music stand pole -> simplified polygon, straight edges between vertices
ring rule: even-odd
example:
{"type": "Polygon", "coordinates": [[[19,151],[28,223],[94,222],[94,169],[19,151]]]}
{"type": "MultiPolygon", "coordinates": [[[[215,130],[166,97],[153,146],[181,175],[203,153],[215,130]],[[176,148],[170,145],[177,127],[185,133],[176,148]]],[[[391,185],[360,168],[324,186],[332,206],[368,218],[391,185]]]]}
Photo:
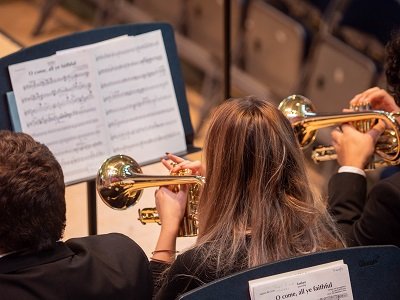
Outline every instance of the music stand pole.
{"type": "Polygon", "coordinates": [[[88,211],[88,231],[89,235],[96,235],[97,233],[97,216],[96,195],[97,197],[96,190],[96,183],[94,179],[92,180],[87,181],[87,191],[88,211]]]}

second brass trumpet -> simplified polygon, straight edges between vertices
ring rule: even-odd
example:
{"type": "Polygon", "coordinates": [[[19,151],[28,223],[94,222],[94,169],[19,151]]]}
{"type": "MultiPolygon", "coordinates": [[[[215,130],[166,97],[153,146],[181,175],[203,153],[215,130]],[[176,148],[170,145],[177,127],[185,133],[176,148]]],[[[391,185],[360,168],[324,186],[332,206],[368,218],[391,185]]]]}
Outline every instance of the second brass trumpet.
{"type": "MultiPolygon", "coordinates": [[[[379,111],[373,110],[352,112],[337,114],[316,114],[314,106],[308,98],[300,95],[291,95],[280,102],[279,108],[291,123],[301,147],[305,148],[312,144],[315,139],[318,128],[319,129],[332,126],[339,126],[345,123],[351,123],[360,131],[365,131],[367,121],[371,126],[379,120],[383,120],[388,128],[384,132],[379,139],[375,148],[375,153],[379,158],[372,162],[371,168],[392,165],[396,165],[400,163],[400,153],[399,142],[400,126],[396,119],[397,114],[388,113],[383,111],[379,111]]],[[[335,159],[336,156],[332,148],[322,147],[317,147],[313,155],[320,161],[335,159]]]]}
{"type": "MultiPolygon", "coordinates": [[[[191,186],[189,190],[186,210],[183,222],[182,222],[179,236],[192,236],[197,235],[197,206],[199,195],[199,188],[205,183],[205,177],[194,175],[144,175],[138,163],[131,157],[124,155],[116,155],[109,158],[103,163],[98,172],[96,180],[96,187],[102,201],[113,209],[118,209],[122,210],[134,205],[137,203],[141,196],[144,188],[171,185],[190,184],[191,186]]],[[[139,211],[139,219],[142,223],[159,222],[158,215],[155,208],[146,208],[139,211]]]]}

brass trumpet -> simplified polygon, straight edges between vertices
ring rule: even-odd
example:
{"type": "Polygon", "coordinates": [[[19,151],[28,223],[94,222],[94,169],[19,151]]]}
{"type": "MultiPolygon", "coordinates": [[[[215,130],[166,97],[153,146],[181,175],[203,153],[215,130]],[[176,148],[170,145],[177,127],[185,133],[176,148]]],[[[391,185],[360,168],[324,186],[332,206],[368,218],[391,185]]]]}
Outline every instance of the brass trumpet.
{"type": "MultiPolygon", "coordinates": [[[[344,123],[352,123],[360,132],[365,132],[371,128],[379,120],[383,120],[387,127],[378,140],[375,147],[375,160],[370,163],[370,168],[392,165],[397,165],[400,161],[399,136],[400,126],[396,119],[399,114],[375,110],[359,111],[337,114],[316,114],[314,104],[307,98],[300,95],[292,95],[282,100],[279,105],[279,109],[290,121],[301,147],[305,148],[312,144],[316,137],[316,133],[318,129],[334,126],[339,126],[344,123]]],[[[336,159],[336,155],[332,146],[317,146],[312,153],[312,159],[316,162],[336,159]]]]}
{"type": "MultiPolygon", "coordinates": [[[[180,227],[179,236],[193,236],[197,235],[198,226],[197,223],[197,208],[200,189],[205,182],[205,178],[201,176],[189,175],[184,171],[174,175],[144,175],[139,165],[133,158],[123,155],[115,155],[105,160],[101,167],[99,168],[96,180],[96,188],[101,198],[106,205],[114,209],[124,210],[136,204],[140,198],[144,188],[185,184],[190,184],[189,188],[187,205],[184,217],[180,227]]],[[[139,220],[144,224],[154,222],[161,224],[156,208],[139,209],[139,220]]]]}

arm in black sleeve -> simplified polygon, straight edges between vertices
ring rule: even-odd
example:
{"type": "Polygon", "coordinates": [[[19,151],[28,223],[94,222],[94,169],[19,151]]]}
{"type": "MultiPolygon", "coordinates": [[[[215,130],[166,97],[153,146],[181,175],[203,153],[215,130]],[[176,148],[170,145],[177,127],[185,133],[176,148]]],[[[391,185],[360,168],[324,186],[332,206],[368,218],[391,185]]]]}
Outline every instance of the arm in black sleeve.
{"type": "Polygon", "coordinates": [[[163,283],[165,274],[166,274],[166,270],[170,267],[170,264],[156,261],[150,260],[150,266],[152,274],[153,280],[153,288],[154,288],[153,292],[153,296],[157,294],[157,293],[160,289],[163,283]]]}
{"type": "Polygon", "coordinates": [[[358,174],[350,173],[337,173],[330,179],[328,187],[329,203],[329,210],[336,220],[340,231],[342,232],[349,246],[354,245],[359,245],[359,241],[357,239],[357,235],[354,230],[356,222],[360,219],[363,213],[366,197],[366,190],[367,186],[365,177],[358,174]]]}
{"type": "Polygon", "coordinates": [[[363,214],[359,221],[357,222],[355,231],[358,233],[360,244],[364,245],[375,244],[392,244],[400,247],[400,172],[383,180],[378,181],[371,190],[368,196],[364,209],[363,214]]]}
{"type": "Polygon", "coordinates": [[[180,295],[203,284],[202,280],[197,276],[201,277],[202,271],[197,270],[199,265],[191,259],[190,250],[185,253],[179,255],[168,270],[168,265],[157,262],[151,262],[151,266],[153,273],[153,278],[159,282],[155,282],[155,299],[161,299],[165,300],[170,299],[174,299],[180,295]]]}
{"type": "Polygon", "coordinates": [[[378,181],[371,190],[367,198],[366,193],[366,179],[358,174],[341,173],[333,176],[329,184],[329,204],[331,212],[335,217],[340,228],[344,234],[350,246],[355,245],[392,244],[399,246],[400,242],[400,173],[383,180],[378,181]]]}

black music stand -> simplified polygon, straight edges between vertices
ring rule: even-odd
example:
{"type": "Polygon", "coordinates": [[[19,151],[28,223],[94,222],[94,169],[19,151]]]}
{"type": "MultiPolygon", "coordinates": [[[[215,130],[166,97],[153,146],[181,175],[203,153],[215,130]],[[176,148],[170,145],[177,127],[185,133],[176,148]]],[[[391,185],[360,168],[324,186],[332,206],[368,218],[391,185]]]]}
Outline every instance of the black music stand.
{"type": "MultiPolygon", "coordinates": [[[[53,55],[56,51],[90,44],[98,42],[122,35],[136,35],[156,30],[161,30],[167,55],[176,96],[184,129],[187,148],[187,153],[192,153],[200,150],[193,145],[194,133],[191,122],[184,84],[174,37],[174,32],[172,26],[166,23],[145,23],[141,24],[126,24],[94,29],[86,31],[71,34],[46,42],[26,48],[0,59],[0,129],[13,130],[12,121],[6,95],[7,92],[12,91],[12,87],[8,69],[9,65],[53,55]]],[[[93,178],[87,181],[88,212],[89,234],[97,234],[96,190],[94,174],[93,178]]]]}

